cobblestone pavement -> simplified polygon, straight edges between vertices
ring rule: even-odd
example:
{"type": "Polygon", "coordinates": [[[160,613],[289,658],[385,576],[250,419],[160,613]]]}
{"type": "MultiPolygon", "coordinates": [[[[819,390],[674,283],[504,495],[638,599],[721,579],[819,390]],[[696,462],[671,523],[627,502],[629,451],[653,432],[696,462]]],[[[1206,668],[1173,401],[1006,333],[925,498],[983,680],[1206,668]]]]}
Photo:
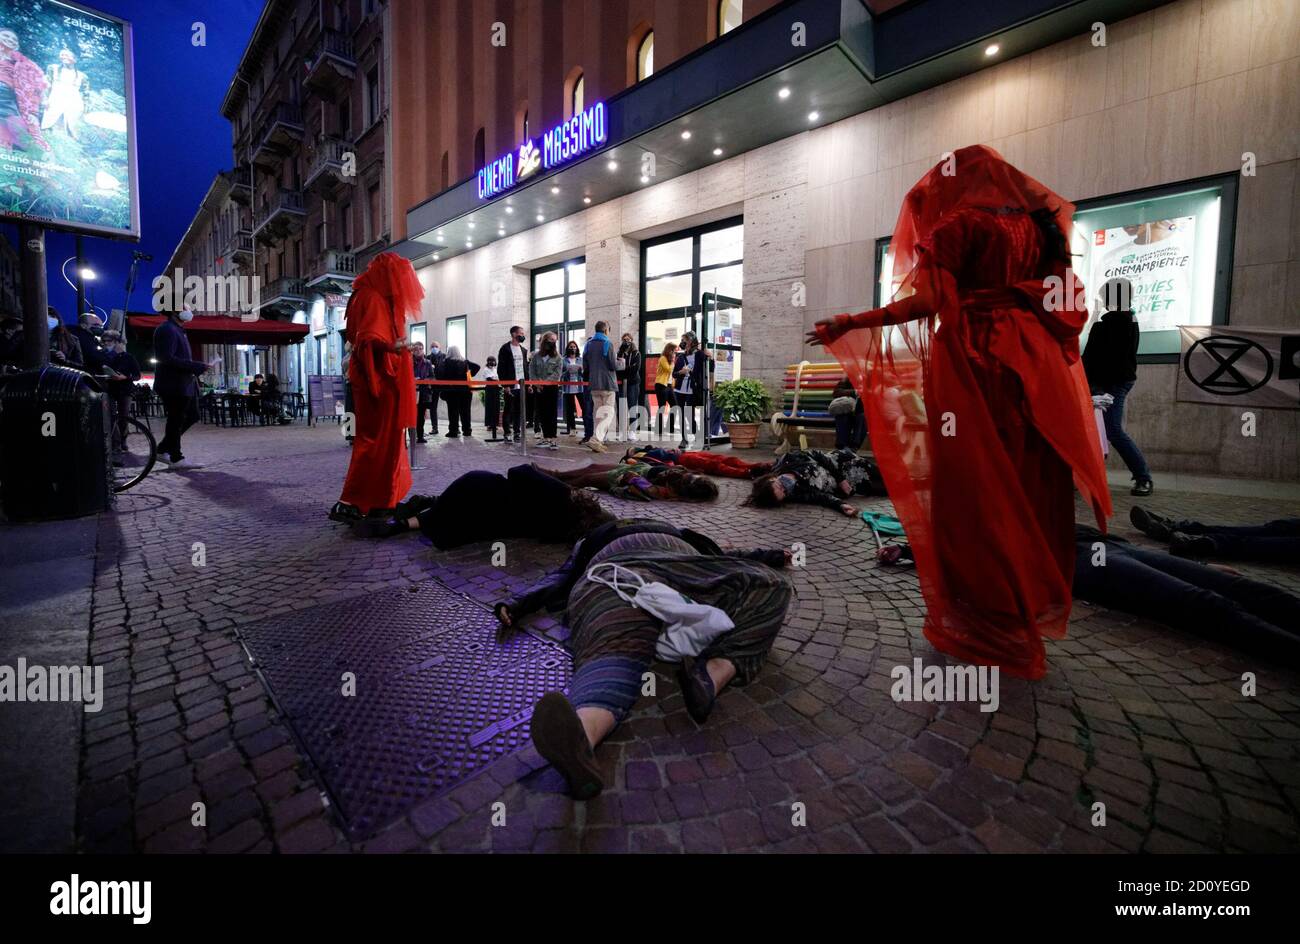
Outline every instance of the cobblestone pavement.
{"type": "MultiPolygon", "coordinates": [[[[77,848],[87,852],[406,850],[603,851],[1149,851],[1294,849],[1300,827],[1300,681],[1296,674],[1121,614],[1078,604],[1067,640],[1048,644],[1051,671],[1035,685],[1003,678],[1000,711],[983,714],[972,704],[895,703],[889,696],[892,666],[943,662],[921,635],[922,605],[914,575],[876,568],[869,560],[875,544],[863,523],[818,508],[760,511],[740,506],[746,483],[723,482],[721,500],[710,506],[608,503],[622,511],[680,521],[734,546],[805,543],[807,567],[792,571],[798,594],[764,675],[746,689],[725,691],[709,724],[700,729],[688,717],[669,673],[659,672],[659,698],[644,698],[630,719],[597,753],[611,787],[593,803],[575,804],[529,746],[363,843],[349,845],[322,800],[323,793],[236,640],[238,627],[270,616],[433,578],[487,602],[560,562],[562,550],[512,541],[506,568],[493,567],[488,544],[440,554],[413,535],[385,541],[359,540],[324,516],[340,487],[349,454],[336,428],[202,429],[187,435],[187,454],[206,463],[200,471],[154,474],[99,521],[89,656],[106,669],[106,708],[84,722],[77,818],[77,848]],[[1258,696],[1243,698],[1241,677],[1258,673],[1258,696]],[[206,828],[191,826],[192,804],[206,803],[206,828]],[[1091,825],[1093,803],[1105,803],[1106,825],[1091,825]],[[492,806],[503,802],[507,824],[492,826],[492,806]],[[795,803],[803,803],[807,825],[793,825],[795,803]]],[[[518,461],[510,448],[482,441],[433,442],[424,451],[415,491],[436,491],[468,468],[504,469],[518,461]]],[[[1285,502],[1161,493],[1152,508],[1253,523],[1280,514],[1285,502]]],[[[539,462],[573,467],[592,455],[568,445],[539,462]]],[[[1127,495],[1117,495],[1116,531],[1131,538],[1127,495]]],[[[1300,589],[1296,573],[1250,568],[1257,576],[1300,589]]]]}

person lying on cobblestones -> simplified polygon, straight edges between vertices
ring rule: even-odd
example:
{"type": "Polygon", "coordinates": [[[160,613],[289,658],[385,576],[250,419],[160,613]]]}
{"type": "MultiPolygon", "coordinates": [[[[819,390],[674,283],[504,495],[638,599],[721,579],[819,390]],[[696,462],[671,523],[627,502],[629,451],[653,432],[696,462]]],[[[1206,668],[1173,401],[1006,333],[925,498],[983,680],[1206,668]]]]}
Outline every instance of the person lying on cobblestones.
{"type": "Polygon", "coordinates": [[[771,471],[772,463],[749,462],[729,453],[680,450],[646,446],[630,448],[624,456],[623,461],[630,463],[644,462],[653,464],[676,465],[704,474],[739,479],[753,479],[771,471]]]}
{"type": "Polygon", "coordinates": [[[502,641],[517,630],[522,619],[544,607],[552,612],[562,610],[576,581],[584,574],[594,556],[615,540],[630,534],[668,534],[681,539],[702,555],[755,560],[773,567],[786,567],[791,557],[791,550],[782,548],[748,549],[724,549],[707,536],[686,528],[679,528],[664,521],[632,518],[614,520],[600,525],[575,544],[569,557],[560,567],[517,595],[494,605],[494,612],[502,626],[497,635],[502,641]]]}
{"type": "Polygon", "coordinates": [[[546,542],[572,543],[615,516],[602,508],[595,496],[572,488],[529,463],[510,468],[506,475],[484,470],[469,471],[456,479],[438,496],[413,495],[395,508],[393,517],[385,522],[369,521],[358,524],[363,534],[372,537],[387,537],[419,529],[440,551],[478,542],[515,538],[529,538],[546,542]]]}
{"type": "Polygon", "coordinates": [[[589,488],[607,492],[615,497],[646,501],[656,500],[711,501],[718,497],[717,485],[706,477],[679,467],[647,463],[623,462],[615,464],[592,464],[574,470],[546,470],[551,475],[576,489],[589,488]]]}
{"type": "Polygon", "coordinates": [[[1188,519],[1178,520],[1159,515],[1135,504],[1130,511],[1130,520],[1141,532],[1157,540],[1169,542],[1171,554],[1188,558],[1211,557],[1226,560],[1300,564],[1300,518],[1283,518],[1255,526],[1212,525],[1188,519]]]}
{"type": "Polygon", "coordinates": [[[531,735],[538,752],[566,779],[572,797],[590,800],[605,786],[593,749],[614,730],[636,703],[655,655],[669,655],[664,621],[628,600],[629,590],[639,587],[632,601],[659,583],[669,594],[715,610],[733,626],[712,638],[696,656],[682,657],[677,676],[687,711],[698,724],[707,720],[719,692],[729,684],[746,685],[758,675],[782,626],[793,590],[785,575],[759,561],[704,553],[683,537],[671,533],[640,531],[616,536],[586,558],[568,594],[565,620],[571,631],[565,644],[574,658],[568,698],[559,691],[546,693],[536,704],[531,721],[531,735]]]}
{"type": "Polygon", "coordinates": [[[1076,598],[1163,623],[1175,629],[1262,654],[1279,657],[1293,664],[1300,663],[1300,598],[1268,583],[1252,580],[1230,569],[1200,564],[1160,551],[1143,548],[1085,525],[1076,525],[1076,558],[1073,589],[1076,598]]]}
{"type": "Polygon", "coordinates": [[[771,508],[787,502],[814,504],[838,510],[847,515],[856,514],[857,509],[843,500],[853,494],[883,496],[886,492],[881,475],[874,462],[847,449],[839,449],[829,453],[813,449],[809,450],[792,450],[780,458],[769,473],[755,480],[747,503],[762,508],[771,508]]]}

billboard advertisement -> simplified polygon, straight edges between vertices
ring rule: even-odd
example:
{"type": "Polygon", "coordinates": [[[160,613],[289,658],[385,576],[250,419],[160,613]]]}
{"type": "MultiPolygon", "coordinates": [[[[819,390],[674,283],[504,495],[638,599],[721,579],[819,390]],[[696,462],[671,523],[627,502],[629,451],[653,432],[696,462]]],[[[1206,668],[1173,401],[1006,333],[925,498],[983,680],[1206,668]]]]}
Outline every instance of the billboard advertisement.
{"type": "Polygon", "coordinates": [[[1107,280],[1120,277],[1129,279],[1133,287],[1131,303],[1142,330],[1170,330],[1193,323],[1193,263],[1196,247],[1195,216],[1182,217],[1094,230],[1091,236],[1087,285],[1094,295],[1107,280]]]}
{"type": "Polygon", "coordinates": [[[0,0],[0,216],[36,222],[50,227],[98,235],[138,238],[139,214],[135,153],[131,29],[125,21],[75,5],[54,0],[0,0]]]}

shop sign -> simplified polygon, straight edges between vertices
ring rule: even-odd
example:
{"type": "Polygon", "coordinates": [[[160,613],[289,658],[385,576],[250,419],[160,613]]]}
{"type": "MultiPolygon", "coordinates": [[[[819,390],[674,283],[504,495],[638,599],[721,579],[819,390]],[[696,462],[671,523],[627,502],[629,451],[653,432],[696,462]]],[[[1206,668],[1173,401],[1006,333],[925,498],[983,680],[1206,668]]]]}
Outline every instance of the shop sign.
{"type": "Polygon", "coordinates": [[[531,138],[525,141],[516,152],[512,151],[488,164],[478,172],[477,181],[479,199],[491,199],[532,176],[540,169],[550,170],[604,144],[607,139],[607,111],[604,102],[599,102],[541,135],[540,146],[531,138]]]}

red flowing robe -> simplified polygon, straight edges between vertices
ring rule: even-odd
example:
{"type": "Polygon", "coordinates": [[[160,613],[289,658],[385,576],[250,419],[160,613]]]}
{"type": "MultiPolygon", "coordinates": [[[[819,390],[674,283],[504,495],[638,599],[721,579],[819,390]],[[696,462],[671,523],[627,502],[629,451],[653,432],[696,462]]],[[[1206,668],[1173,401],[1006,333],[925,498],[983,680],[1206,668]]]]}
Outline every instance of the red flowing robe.
{"type": "Polygon", "coordinates": [[[896,301],[878,310],[839,316],[816,333],[842,364],[863,397],[875,456],[913,549],[927,610],[925,635],[939,650],[971,663],[994,665],[1017,677],[1040,678],[1047,670],[1042,636],[1064,637],[1072,600],[1075,485],[1090,503],[1102,528],[1111,508],[1091,402],[1079,355],[1078,336],[1087,316],[1073,294],[1079,288],[1064,260],[1048,263],[1043,231],[1030,213],[1046,208],[1067,235],[1073,206],[1009,166],[991,148],[975,147],[956,152],[955,175],[943,175],[941,163],[909,192],[894,238],[906,274],[896,301]]]}
{"type": "Polygon", "coordinates": [[[348,304],[346,338],[353,344],[349,370],[355,412],[353,453],[340,500],[368,513],[376,509],[391,509],[408,493],[412,483],[405,431],[416,424],[416,398],[412,357],[408,348],[396,354],[395,343],[404,338],[407,319],[418,311],[423,291],[409,262],[389,252],[377,257],[354,284],[354,292],[348,304]]]}
{"type": "MultiPolygon", "coordinates": [[[[43,136],[37,116],[41,106],[42,97],[48,85],[43,70],[20,52],[7,50],[0,54],[0,82],[13,89],[22,125],[37,144],[46,151],[51,147],[43,136]]],[[[11,148],[19,146],[11,128],[0,129],[0,139],[4,139],[4,145],[11,148]]]]}

